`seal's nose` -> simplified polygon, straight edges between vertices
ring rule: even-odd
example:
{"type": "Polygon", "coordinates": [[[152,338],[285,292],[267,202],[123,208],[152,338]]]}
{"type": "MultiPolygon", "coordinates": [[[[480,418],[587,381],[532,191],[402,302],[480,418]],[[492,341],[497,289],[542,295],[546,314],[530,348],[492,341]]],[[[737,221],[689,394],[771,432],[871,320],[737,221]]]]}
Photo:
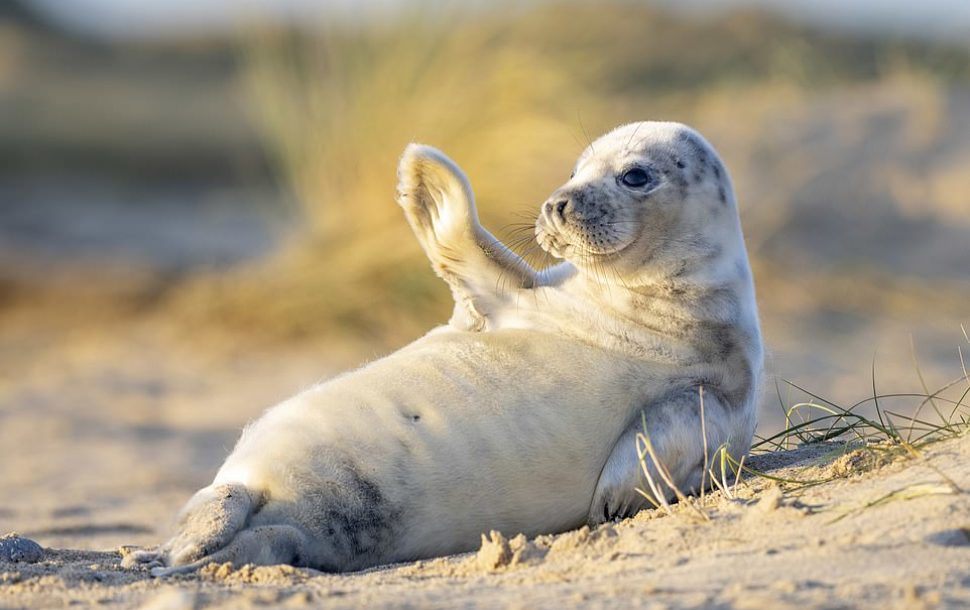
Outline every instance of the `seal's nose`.
{"type": "Polygon", "coordinates": [[[543,206],[543,211],[547,218],[547,219],[552,220],[554,216],[559,220],[563,222],[566,218],[566,215],[572,208],[571,200],[567,199],[549,199],[543,206]]]}

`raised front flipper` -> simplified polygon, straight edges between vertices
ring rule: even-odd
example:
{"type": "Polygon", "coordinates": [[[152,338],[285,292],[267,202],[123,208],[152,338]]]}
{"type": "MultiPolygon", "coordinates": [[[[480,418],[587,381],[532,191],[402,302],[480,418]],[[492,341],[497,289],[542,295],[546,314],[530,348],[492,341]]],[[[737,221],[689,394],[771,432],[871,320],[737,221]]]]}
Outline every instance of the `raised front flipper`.
{"type": "Polygon", "coordinates": [[[468,330],[485,330],[488,326],[488,319],[509,302],[511,292],[534,287],[537,274],[528,264],[482,227],[479,221],[470,184],[458,166],[438,150],[428,146],[412,144],[406,148],[399,165],[398,201],[407,219],[437,274],[450,285],[456,305],[451,325],[468,330]]]}

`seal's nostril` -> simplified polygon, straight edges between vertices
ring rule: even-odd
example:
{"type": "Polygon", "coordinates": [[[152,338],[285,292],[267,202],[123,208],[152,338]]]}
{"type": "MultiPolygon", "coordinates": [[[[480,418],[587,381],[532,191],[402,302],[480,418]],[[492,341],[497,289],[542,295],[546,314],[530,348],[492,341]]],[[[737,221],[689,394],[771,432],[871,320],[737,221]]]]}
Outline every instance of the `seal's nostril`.
{"type": "Polygon", "coordinates": [[[568,202],[565,200],[560,200],[556,205],[556,213],[561,217],[559,218],[564,218],[564,213],[568,202]]]}

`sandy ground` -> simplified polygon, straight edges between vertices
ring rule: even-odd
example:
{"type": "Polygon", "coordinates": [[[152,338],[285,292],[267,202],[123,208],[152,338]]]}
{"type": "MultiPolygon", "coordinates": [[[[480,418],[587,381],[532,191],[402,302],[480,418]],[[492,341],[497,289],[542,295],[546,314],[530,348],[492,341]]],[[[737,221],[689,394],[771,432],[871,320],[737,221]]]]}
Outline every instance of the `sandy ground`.
{"type": "MultiPolygon", "coordinates": [[[[247,349],[235,338],[159,321],[148,314],[129,319],[108,310],[93,318],[88,310],[82,324],[65,313],[64,303],[37,301],[7,308],[0,324],[3,340],[0,351],[0,534],[16,531],[45,547],[37,562],[9,562],[13,540],[0,541],[0,608],[86,606],[170,608],[221,607],[570,607],[731,608],[944,607],[970,603],[970,477],[970,438],[934,444],[922,458],[901,460],[865,473],[836,445],[759,457],[751,463],[776,475],[814,478],[841,475],[833,482],[783,494],[766,479],[750,479],[737,489],[738,498],[709,497],[705,521],[683,506],[668,515],[649,510],[626,522],[526,541],[509,532],[494,536],[476,553],[341,575],[279,567],[234,569],[216,565],[192,577],[153,579],[145,571],[121,569],[122,545],[155,545],[169,532],[174,513],[195,489],[207,483],[235,440],[240,427],[267,406],[346,364],[351,357],[325,342],[247,349]],[[48,315],[43,308],[56,307],[60,315],[48,315]]],[[[81,294],[76,309],[85,311],[81,294]]]]}
{"type": "Polygon", "coordinates": [[[559,608],[565,607],[724,608],[911,608],[962,607],[970,602],[970,499],[965,491],[970,485],[970,438],[937,444],[920,459],[893,464],[865,474],[853,473],[853,459],[845,457],[839,447],[816,447],[763,458],[753,463],[775,474],[820,477],[841,474],[845,477],[797,494],[783,492],[760,478],[739,486],[734,500],[715,494],[703,508],[708,520],[682,506],[669,515],[650,510],[623,522],[528,540],[492,533],[477,553],[385,567],[354,574],[335,575],[284,566],[233,569],[230,565],[210,565],[194,576],[154,580],[145,571],[121,569],[122,552],[47,549],[38,563],[0,563],[0,603],[5,607],[57,607],[71,605],[156,608],[324,607],[559,608]]]}

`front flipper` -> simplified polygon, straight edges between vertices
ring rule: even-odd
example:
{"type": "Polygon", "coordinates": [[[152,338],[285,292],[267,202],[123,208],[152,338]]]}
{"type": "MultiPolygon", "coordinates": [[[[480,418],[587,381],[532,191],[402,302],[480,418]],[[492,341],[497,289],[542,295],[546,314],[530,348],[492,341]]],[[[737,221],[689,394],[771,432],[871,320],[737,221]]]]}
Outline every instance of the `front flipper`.
{"type": "MultiPolygon", "coordinates": [[[[700,407],[700,394],[697,387],[672,394],[646,407],[643,411],[645,420],[638,418],[624,432],[616,443],[600,475],[589,511],[588,522],[592,525],[630,516],[652,505],[640,492],[652,493],[643,470],[645,466],[667,501],[673,500],[676,494],[662,479],[651,457],[644,455],[642,463],[637,444],[637,435],[644,432],[643,425],[645,421],[648,435],[658,458],[679,490],[685,494],[698,493],[702,483],[702,473],[708,469],[719,447],[730,440],[731,421],[729,412],[712,393],[704,393],[704,428],[707,436],[708,462],[705,466],[700,407]]],[[[738,451],[737,447],[729,447],[728,452],[738,451]]]]}
{"type": "Polygon", "coordinates": [[[536,283],[536,273],[530,266],[480,225],[470,184],[458,166],[438,150],[428,146],[412,144],[406,148],[399,165],[398,202],[437,274],[450,285],[456,305],[451,325],[468,330],[485,330],[490,316],[509,301],[509,290],[532,289],[536,283]]]}

